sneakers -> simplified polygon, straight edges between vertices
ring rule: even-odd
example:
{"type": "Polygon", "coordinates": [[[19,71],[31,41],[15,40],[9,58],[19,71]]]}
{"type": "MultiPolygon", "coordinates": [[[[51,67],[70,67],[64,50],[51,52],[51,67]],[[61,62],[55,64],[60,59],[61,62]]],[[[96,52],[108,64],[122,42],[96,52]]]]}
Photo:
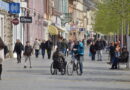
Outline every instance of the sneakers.
{"type": "MultiPolygon", "coordinates": [[[[27,68],[27,66],[24,66],[24,68],[27,68]]],[[[29,67],[32,68],[32,66],[29,67]]]]}
{"type": "Polygon", "coordinates": [[[27,68],[27,66],[24,66],[24,68],[27,68]]]}

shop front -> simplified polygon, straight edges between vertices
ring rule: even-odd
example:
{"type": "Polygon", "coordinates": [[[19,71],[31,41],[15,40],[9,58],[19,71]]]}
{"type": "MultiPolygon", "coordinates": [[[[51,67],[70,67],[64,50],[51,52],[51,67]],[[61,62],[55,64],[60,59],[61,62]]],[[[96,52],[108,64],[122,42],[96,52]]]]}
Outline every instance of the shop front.
{"type": "MultiPolygon", "coordinates": [[[[3,40],[5,44],[5,46],[6,44],[9,50],[10,51],[11,51],[12,45],[12,34],[11,25],[9,13],[8,14],[9,8],[9,4],[3,1],[0,1],[0,36],[3,40]]],[[[0,52],[2,55],[3,53],[4,52],[0,52]]]]}

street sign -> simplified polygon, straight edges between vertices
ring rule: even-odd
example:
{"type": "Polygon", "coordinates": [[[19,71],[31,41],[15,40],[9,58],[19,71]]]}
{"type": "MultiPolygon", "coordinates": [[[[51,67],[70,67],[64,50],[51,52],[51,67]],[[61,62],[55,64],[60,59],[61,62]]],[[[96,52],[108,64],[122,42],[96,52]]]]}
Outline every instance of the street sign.
{"type": "Polygon", "coordinates": [[[14,25],[18,25],[19,24],[19,20],[20,19],[16,18],[11,21],[14,25]]]}
{"type": "Polygon", "coordinates": [[[23,23],[32,23],[32,17],[21,16],[20,18],[20,22],[23,23]]]}
{"type": "Polygon", "coordinates": [[[0,2],[0,10],[4,10],[8,12],[9,10],[9,4],[5,2],[1,1],[0,2]]]}
{"type": "Polygon", "coordinates": [[[9,3],[9,13],[14,14],[19,14],[20,12],[20,3],[9,3]]]}

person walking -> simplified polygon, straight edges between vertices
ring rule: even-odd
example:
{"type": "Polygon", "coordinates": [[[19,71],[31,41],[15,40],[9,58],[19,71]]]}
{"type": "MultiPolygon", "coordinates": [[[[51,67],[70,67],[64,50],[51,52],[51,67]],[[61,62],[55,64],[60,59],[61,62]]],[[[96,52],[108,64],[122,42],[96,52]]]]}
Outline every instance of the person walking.
{"type": "Polygon", "coordinates": [[[90,46],[90,51],[92,59],[92,61],[95,61],[95,57],[96,51],[95,43],[93,41],[92,44],[90,46]]]}
{"type": "Polygon", "coordinates": [[[68,46],[66,39],[63,39],[62,44],[63,50],[62,51],[66,57],[66,55],[68,46]]]}
{"type": "Polygon", "coordinates": [[[46,43],[45,40],[43,40],[40,46],[42,53],[42,55],[43,59],[44,59],[46,47],[46,43]]]}
{"type": "Polygon", "coordinates": [[[21,63],[21,56],[22,52],[24,49],[24,47],[20,40],[18,39],[16,42],[14,49],[13,53],[14,52],[16,52],[17,56],[17,63],[21,63]]]}
{"type": "Polygon", "coordinates": [[[29,41],[27,41],[26,44],[24,52],[25,59],[25,63],[24,68],[27,68],[27,64],[26,64],[29,59],[30,67],[31,68],[32,68],[31,63],[31,58],[32,50],[33,52],[32,46],[31,46],[29,41]]]}
{"type": "Polygon", "coordinates": [[[45,44],[46,46],[48,58],[49,60],[51,57],[51,55],[53,44],[52,42],[49,38],[48,42],[47,40],[45,44]]]}
{"type": "Polygon", "coordinates": [[[83,41],[79,41],[78,50],[78,59],[80,62],[80,70],[82,76],[83,70],[83,66],[84,54],[84,46],[82,42],[83,41]]]}
{"type": "Polygon", "coordinates": [[[1,38],[0,36],[0,80],[2,80],[1,76],[2,74],[2,64],[4,57],[4,53],[3,48],[4,50],[5,45],[2,39],[1,38]]]}
{"type": "Polygon", "coordinates": [[[33,47],[35,50],[35,55],[37,59],[39,55],[40,43],[39,41],[36,37],[33,47]]]}
{"type": "Polygon", "coordinates": [[[112,42],[110,48],[109,46],[110,51],[109,49],[110,60],[109,64],[113,63],[111,62],[114,61],[115,55],[115,46],[114,42],[112,42]]]}
{"type": "Polygon", "coordinates": [[[98,58],[97,60],[100,61],[102,61],[102,50],[104,46],[103,45],[103,44],[100,39],[98,39],[95,44],[96,50],[96,51],[98,58]]]}

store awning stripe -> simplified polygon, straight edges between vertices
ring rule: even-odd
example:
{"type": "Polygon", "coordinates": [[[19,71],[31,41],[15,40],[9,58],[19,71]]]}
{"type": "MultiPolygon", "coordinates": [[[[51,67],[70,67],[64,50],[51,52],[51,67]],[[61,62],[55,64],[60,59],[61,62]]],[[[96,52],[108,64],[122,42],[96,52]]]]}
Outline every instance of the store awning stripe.
{"type": "Polygon", "coordinates": [[[58,31],[56,27],[52,25],[50,25],[49,27],[48,25],[48,30],[51,35],[58,35],[58,31]]]}

